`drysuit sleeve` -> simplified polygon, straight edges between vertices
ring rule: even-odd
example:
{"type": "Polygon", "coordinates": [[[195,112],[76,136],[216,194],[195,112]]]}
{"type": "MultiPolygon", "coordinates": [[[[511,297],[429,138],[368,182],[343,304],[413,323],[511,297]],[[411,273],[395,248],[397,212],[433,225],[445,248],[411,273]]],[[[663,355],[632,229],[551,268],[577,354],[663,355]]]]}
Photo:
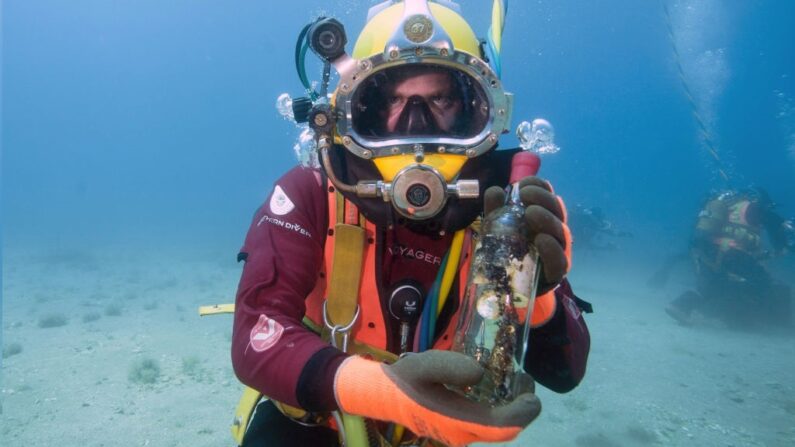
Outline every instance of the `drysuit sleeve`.
{"type": "Polygon", "coordinates": [[[568,281],[565,279],[555,291],[556,307],[555,313],[548,323],[534,329],[530,332],[529,347],[525,360],[524,368],[540,384],[556,392],[563,393],[570,391],[578,385],[584,376],[590,347],[590,335],[582,313],[591,311],[590,304],[581,300],[574,294],[568,281]]]}
{"type": "Polygon", "coordinates": [[[336,408],[333,393],[333,379],[337,368],[346,355],[325,342],[320,337],[303,326],[302,320],[306,311],[305,299],[313,289],[322,266],[327,222],[327,204],[324,184],[318,171],[297,167],[276,182],[273,192],[255,215],[238,258],[245,261],[236,297],[231,354],[234,370],[240,381],[273,399],[309,410],[328,410],[336,408]]]}

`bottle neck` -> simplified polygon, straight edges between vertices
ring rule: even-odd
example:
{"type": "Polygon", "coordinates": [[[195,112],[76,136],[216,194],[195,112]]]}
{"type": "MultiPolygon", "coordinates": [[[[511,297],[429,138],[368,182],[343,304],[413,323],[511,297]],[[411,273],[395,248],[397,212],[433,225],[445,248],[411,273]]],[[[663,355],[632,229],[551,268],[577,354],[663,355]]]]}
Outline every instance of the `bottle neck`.
{"type": "Polygon", "coordinates": [[[512,205],[517,205],[521,206],[522,204],[520,195],[520,191],[519,182],[517,181],[512,184],[510,190],[507,201],[507,204],[512,205]]]}

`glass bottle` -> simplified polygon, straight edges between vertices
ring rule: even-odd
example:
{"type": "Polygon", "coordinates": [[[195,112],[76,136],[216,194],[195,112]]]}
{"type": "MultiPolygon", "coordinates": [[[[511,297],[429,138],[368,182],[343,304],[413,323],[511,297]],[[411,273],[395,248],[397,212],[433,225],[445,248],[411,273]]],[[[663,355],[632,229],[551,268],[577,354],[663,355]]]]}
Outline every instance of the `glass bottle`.
{"type": "MultiPolygon", "coordinates": [[[[480,383],[462,390],[466,396],[474,400],[496,405],[512,401],[518,395],[532,390],[532,378],[524,371],[523,367],[539,271],[537,251],[528,239],[528,229],[524,217],[525,207],[520,203],[518,179],[525,176],[512,175],[512,185],[505,205],[485,216],[474,253],[453,346],[453,350],[470,356],[477,360],[486,371],[480,383]]],[[[536,156],[535,170],[537,170],[537,155],[526,152],[521,154],[536,156]]]]}

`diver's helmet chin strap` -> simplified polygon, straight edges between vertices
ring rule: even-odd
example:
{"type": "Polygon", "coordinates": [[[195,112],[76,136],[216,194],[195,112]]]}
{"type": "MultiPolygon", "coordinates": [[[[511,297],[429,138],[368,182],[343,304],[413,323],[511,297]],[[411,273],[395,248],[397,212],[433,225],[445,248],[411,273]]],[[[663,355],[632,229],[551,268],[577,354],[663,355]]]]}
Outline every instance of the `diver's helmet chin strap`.
{"type": "Polygon", "coordinates": [[[391,183],[379,180],[369,181],[360,181],[355,185],[345,184],[336,176],[330,162],[329,152],[331,148],[331,138],[325,135],[318,138],[318,148],[322,165],[331,183],[341,192],[351,193],[361,198],[382,198],[385,202],[389,202],[400,215],[412,220],[424,220],[435,216],[442,210],[451,196],[461,199],[477,199],[479,195],[479,180],[457,180],[453,183],[447,183],[442,174],[432,167],[422,163],[424,157],[420,149],[415,154],[416,163],[407,166],[396,174],[391,183]]]}

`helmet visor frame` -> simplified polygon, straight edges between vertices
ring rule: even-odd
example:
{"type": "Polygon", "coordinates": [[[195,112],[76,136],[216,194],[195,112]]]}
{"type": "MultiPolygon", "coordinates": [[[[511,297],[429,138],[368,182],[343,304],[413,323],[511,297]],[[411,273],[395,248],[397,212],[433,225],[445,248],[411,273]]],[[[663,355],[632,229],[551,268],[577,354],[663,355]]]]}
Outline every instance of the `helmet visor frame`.
{"type": "MultiPolygon", "coordinates": [[[[449,56],[439,52],[418,56],[419,49],[403,50],[402,55],[390,59],[383,54],[357,61],[341,74],[335,100],[338,115],[336,130],[344,146],[357,156],[368,159],[375,157],[387,156],[417,152],[418,145],[426,152],[464,154],[470,157],[481,155],[495,146],[498,140],[498,135],[508,131],[513,95],[505,92],[499,79],[485,62],[464,52],[453,51],[449,56]],[[390,88],[383,80],[397,82],[406,78],[405,73],[447,73],[453,85],[450,100],[461,101],[460,115],[450,127],[437,121],[440,128],[429,132],[415,134],[390,128],[386,122],[389,104],[373,102],[370,97],[377,88],[386,89],[379,92],[383,101],[390,101],[382,96],[390,88]]],[[[436,50],[423,48],[426,53],[436,50]]]]}
{"type": "Polygon", "coordinates": [[[489,114],[489,103],[480,85],[461,72],[447,67],[431,65],[408,65],[404,64],[383,69],[372,75],[356,90],[351,99],[352,129],[360,136],[369,140],[390,140],[411,137],[427,139],[449,137],[459,139],[467,139],[478,135],[487,125],[489,114]]]}

